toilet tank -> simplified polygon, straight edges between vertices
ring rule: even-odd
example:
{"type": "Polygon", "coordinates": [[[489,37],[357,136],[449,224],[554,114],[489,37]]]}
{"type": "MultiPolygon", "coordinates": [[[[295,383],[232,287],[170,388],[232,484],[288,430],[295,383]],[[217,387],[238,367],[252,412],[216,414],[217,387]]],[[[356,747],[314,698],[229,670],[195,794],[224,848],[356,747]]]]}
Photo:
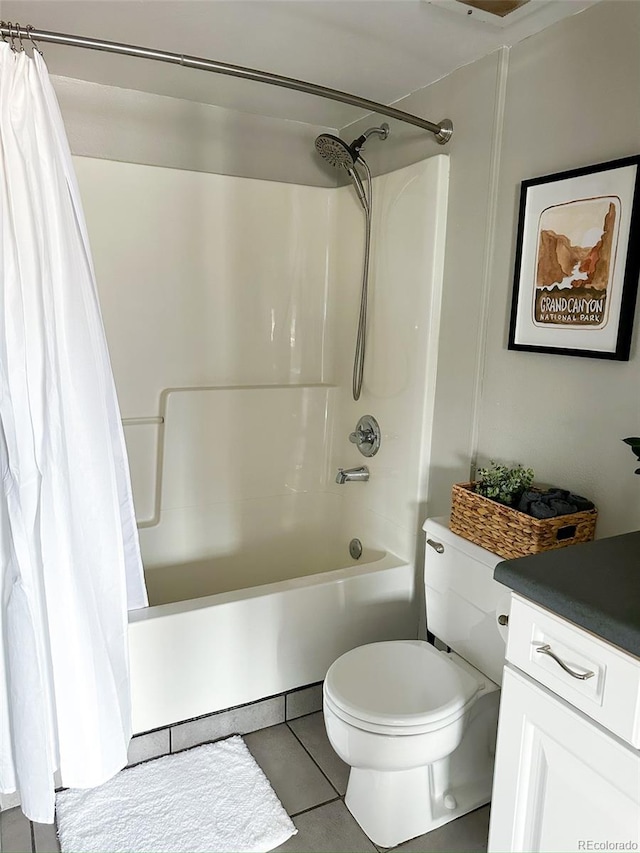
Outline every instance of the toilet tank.
{"type": "Polygon", "coordinates": [[[423,526],[426,536],[424,576],[428,630],[463,658],[497,684],[501,684],[505,653],[507,628],[498,624],[499,615],[509,616],[510,589],[493,579],[494,567],[503,559],[451,532],[446,518],[427,519],[423,526]]]}

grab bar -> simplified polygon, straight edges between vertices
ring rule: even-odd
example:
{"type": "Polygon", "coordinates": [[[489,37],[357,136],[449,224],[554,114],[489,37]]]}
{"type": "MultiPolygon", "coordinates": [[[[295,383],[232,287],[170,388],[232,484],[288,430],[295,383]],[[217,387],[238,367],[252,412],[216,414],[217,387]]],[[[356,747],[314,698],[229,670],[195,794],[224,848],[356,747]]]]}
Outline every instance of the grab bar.
{"type": "Polygon", "coordinates": [[[121,423],[125,426],[142,425],[159,424],[163,424],[165,419],[161,416],[153,416],[149,417],[143,417],[123,418],[121,423]]]}

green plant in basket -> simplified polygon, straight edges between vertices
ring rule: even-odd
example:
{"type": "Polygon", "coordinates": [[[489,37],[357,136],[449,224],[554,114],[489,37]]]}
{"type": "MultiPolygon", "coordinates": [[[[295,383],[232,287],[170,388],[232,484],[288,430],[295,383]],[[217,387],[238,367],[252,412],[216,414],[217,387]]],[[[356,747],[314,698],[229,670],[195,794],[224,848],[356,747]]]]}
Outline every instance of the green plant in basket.
{"type": "Polygon", "coordinates": [[[525,490],[529,488],[533,482],[535,472],[530,468],[524,468],[519,464],[512,468],[490,461],[490,468],[479,468],[477,472],[477,481],[475,487],[476,492],[486,497],[509,506],[513,504],[525,490]]]}

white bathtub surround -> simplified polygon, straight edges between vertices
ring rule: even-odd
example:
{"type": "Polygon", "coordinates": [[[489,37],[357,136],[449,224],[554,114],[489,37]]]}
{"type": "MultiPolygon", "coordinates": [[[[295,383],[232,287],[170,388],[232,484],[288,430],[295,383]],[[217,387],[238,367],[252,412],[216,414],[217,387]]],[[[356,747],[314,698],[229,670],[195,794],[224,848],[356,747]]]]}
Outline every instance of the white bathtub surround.
{"type": "Polygon", "coordinates": [[[127,653],[127,609],[147,605],[120,418],[101,319],[83,214],[61,116],[42,57],[13,52],[8,44],[1,43],[0,103],[2,226],[2,333],[0,337],[0,464],[4,486],[0,500],[2,531],[0,692],[0,791],[8,793],[19,789],[25,814],[41,823],[53,821],[55,769],[60,768],[64,784],[83,788],[100,784],[124,766],[131,727],[127,653]]]}
{"type": "MultiPolygon", "coordinates": [[[[337,386],[329,395],[326,470],[312,489],[343,494],[334,482],[336,467],[351,467],[364,461],[347,439],[360,416],[368,411],[380,421],[384,446],[371,463],[372,476],[365,490],[346,484],[350,512],[376,533],[370,547],[412,557],[424,510],[433,417],[449,170],[448,156],[439,155],[374,179],[374,210],[367,365],[360,403],[351,401],[350,386],[361,279],[363,232],[362,211],[350,186],[337,189],[300,186],[77,157],[76,161],[94,248],[102,308],[124,417],[157,416],[174,404],[166,389],[256,388],[256,401],[287,384],[337,386]]],[[[160,432],[170,429],[170,410],[164,425],[126,426],[138,520],[145,525],[156,521],[160,432]]],[[[270,455],[274,429],[253,420],[241,424],[226,403],[220,424],[231,439],[229,458],[242,459],[243,453],[270,455]],[[256,449],[240,443],[250,430],[256,449]]],[[[303,473],[324,454],[309,434],[304,450],[296,443],[296,461],[303,473]]],[[[152,539],[179,545],[178,530],[165,537],[158,531],[142,540],[145,565],[158,564],[152,539]]],[[[207,450],[220,455],[217,433],[209,431],[207,450]]],[[[245,496],[233,484],[228,503],[245,496]]],[[[212,395],[213,406],[223,397],[212,395]]]]}
{"type": "Polygon", "coordinates": [[[187,387],[252,386],[322,382],[325,341],[332,189],[77,157],[76,165],[92,242],[101,303],[123,418],[157,414],[160,396],[164,389],[187,387]]]}
{"type": "Polygon", "coordinates": [[[240,737],[236,736],[227,740],[157,759],[124,771],[99,788],[88,791],[66,790],[57,794],[56,809],[62,851],[142,853],[152,850],[188,853],[219,851],[269,851],[280,845],[297,832],[265,776],[240,737]]]}
{"type": "Polygon", "coordinates": [[[345,510],[354,529],[365,530],[369,547],[391,550],[415,562],[417,537],[426,513],[425,502],[431,463],[431,435],[435,398],[449,170],[449,156],[439,155],[373,179],[374,201],[367,351],[362,398],[357,404],[350,398],[350,374],[357,322],[358,280],[362,249],[362,217],[357,200],[349,186],[336,190],[338,209],[334,224],[337,230],[332,257],[328,346],[329,378],[338,387],[332,446],[332,470],[367,463],[371,476],[366,488],[331,485],[333,492],[349,495],[345,510]],[[366,461],[348,438],[361,414],[371,413],[381,426],[382,442],[378,453],[366,461]]]}
{"type": "MultiPolygon", "coordinates": [[[[308,502],[326,497],[331,400],[336,390],[324,384],[187,388],[168,390],[161,395],[160,411],[164,421],[159,430],[159,455],[153,459],[154,471],[137,471],[133,493],[152,508],[153,523],[144,526],[140,535],[146,570],[151,578],[157,567],[190,564],[195,561],[234,556],[253,550],[299,534],[299,546],[308,536],[306,551],[313,551],[318,539],[312,528],[325,531],[330,523],[325,511],[330,512],[328,500],[306,508],[308,502]]],[[[129,434],[141,428],[130,427],[129,434]]]]}

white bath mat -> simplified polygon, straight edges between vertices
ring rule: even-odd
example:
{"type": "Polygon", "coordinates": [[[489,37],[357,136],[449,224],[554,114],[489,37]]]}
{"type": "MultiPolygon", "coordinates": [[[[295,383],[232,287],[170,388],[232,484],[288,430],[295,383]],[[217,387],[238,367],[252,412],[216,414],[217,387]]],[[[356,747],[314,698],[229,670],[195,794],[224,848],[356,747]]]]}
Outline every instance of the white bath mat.
{"type": "Polygon", "coordinates": [[[57,822],[61,848],[64,853],[169,853],[213,853],[217,851],[269,851],[282,844],[297,831],[260,768],[239,735],[223,741],[156,759],[123,771],[99,788],[85,790],[71,789],[59,792],[56,801],[57,822]]]}

